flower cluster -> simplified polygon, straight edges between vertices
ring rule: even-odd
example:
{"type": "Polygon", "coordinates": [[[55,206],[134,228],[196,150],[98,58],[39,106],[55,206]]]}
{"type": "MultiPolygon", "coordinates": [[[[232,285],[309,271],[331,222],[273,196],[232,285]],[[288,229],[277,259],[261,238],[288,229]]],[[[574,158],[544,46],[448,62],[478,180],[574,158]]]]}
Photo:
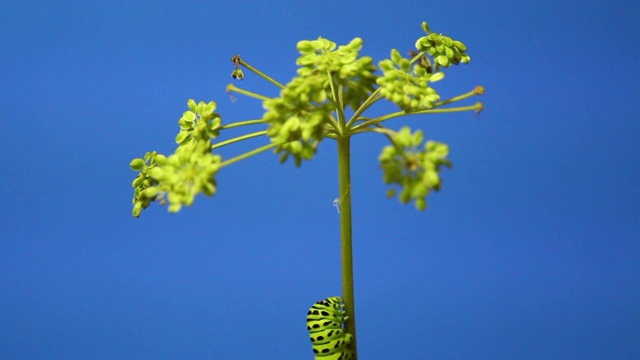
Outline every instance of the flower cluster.
{"type": "Polygon", "coordinates": [[[189,99],[188,104],[189,110],[184,112],[178,123],[181,129],[175,139],[180,146],[184,146],[188,144],[195,144],[204,142],[209,144],[211,139],[218,137],[221,125],[221,120],[220,115],[214,112],[216,108],[216,103],[212,101],[208,103],[201,101],[197,104],[193,99],[189,99]]]}
{"type": "MultiPolygon", "coordinates": [[[[450,150],[446,144],[428,140],[422,149],[420,149],[423,139],[423,131],[417,130],[412,134],[408,127],[403,127],[400,132],[394,134],[391,138],[393,144],[383,148],[379,160],[384,173],[384,183],[400,185],[402,189],[399,195],[399,199],[404,205],[414,199],[416,208],[420,210],[427,209],[426,197],[431,190],[439,191],[441,184],[439,173],[442,166],[451,167],[451,162],[445,158],[450,150]]],[[[394,189],[388,191],[388,197],[393,197],[396,193],[394,189]]]]}
{"type": "Polygon", "coordinates": [[[149,175],[149,172],[156,167],[156,157],[164,157],[163,155],[159,155],[154,151],[152,152],[147,152],[143,158],[137,158],[132,160],[130,164],[131,169],[139,173],[132,183],[132,187],[134,188],[133,205],[133,217],[139,217],[141,211],[149,206],[152,201],[156,200],[158,192],[156,186],[159,182],[149,175]]]}
{"type": "Polygon", "coordinates": [[[466,46],[461,42],[444,35],[430,32],[430,30],[426,22],[422,22],[422,29],[427,33],[427,35],[418,39],[415,45],[416,49],[421,52],[427,53],[434,58],[435,63],[442,67],[446,68],[452,65],[458,65],[460,62],[466,64],[470,62],[470,56],[464,52],[466,52],[466,46]]]}
{"type": "Polygon", "coordinates": [[[186,148],[178,148],[175,153],[167,157],[156,157],[156,166],[147,173],[153,180],[158,182],[156,189],[160,204],[164,204],[169,201],[169,212],[178,212],[183,205],[189,206],[193,203],[195,196],[201,193],[207,196],[213,196],[216,190],[216,182],[214,176],[220,168],[221,157],[212,153],[192,152],[187,151],[186,148]]]}
{"type": "Polygon", "coordinates": [[[281,92],[280,97],[267,100],[263,103],[266,111],[262,118],[270,125],[267,132],[273,143],[278,144],[275,150],[276,153],[282,153],[279,161],[284,162],[291,154],[294,158],[296,166],[300,166],[302,160],[310,160],[315,153],[317,145],[324,136],[326,123],[330,121],[332,109],[331,103],[327,101],[327,96],[320,78],[312,77],[306,79],[295,77],[281,92]]]}
{"type": "Polygon", "coordinates": [[[432,108],[434,103],[441,99],[434,88],[429,87],[428,83],[438,81],[444,77],[444,73],[440,72],[432,74],[424,67],[419,64],[412,64],[410,59],[404,58],[401,55],[396,49],[392,49],[391,54],[391,58],[383,60],[379,63],[379,68],[383,71],[383,75],[376,80],[380,88],[380,94],[397,105],[404,110],[408,112],[432,108]]]}
{"type": "Polygon", "coordinates": [[[143,209],[147,208],[151,202],[156,201],[163,205],[169,202],[169,212],[178,212],[183,205],[191,206],[197,194],[202,193],[208,196],[214,195],[216,188],[216,182],[214,176],[220,168],[221,157],[211,153],[211,139],[218,136],[221,126],[220,116],[214,112],[216,107],[215,101],[207,103],[201,102],[197,104],[191,98],[188,102],[189,110],[185,112],[179,121],[181,131],[176,137],[176,141],[179,145],[174,154],[167,157],[156,152],[147,152],[143,158],[135,158],[130,164],[132,170],[138,171],[138,175],[132,184],[134,188],[133,207],[133,216],[138,217],[143,209]]]}
{"type": "Polygon", "coordinates": [[[359,57],[359,53],[363,45],[363,40],[359,38],[353,38],[349,44],[340,46],[336,50],[336,43],[320,37],[313,41],[306,40],[298,42],[297,49],[301,54],[296,63],[302,67],[298,71],[299,77],[320,76],[325,80],[325,88],[329,87],[329,76],[333,77],[334,84],[338,86],[345,86],[344,102],[349,105],[355,110],[359,107],[362,101],[367,98],[374,89],[376,77],[374,73],[376,68],[370,56],[359,57]]]}
{"type": "Polygon", "coordinates": [[[375,81],[373,60],[369,57],[358,57],[363,41],[358,38],[353,39],[350,43],[336,48],[336,44],[326,39],[319,38],[312,41],[301,41],[296,45],[301,55],[296,62],[299,66],[298,75],[281,90],[280,97],[267,100],[263,103],[266,111],[262,119],[270,125],[267,134],[277,146],[276,153],[282,153],[280,161],[284,162],[292,154],[298,167],[303,160],[312,159],[317,146],[324,136],[328,122],[332,121],[332,113],[342,102],[356,108],[373,92],[375,81]],[[341,100],[335,97],[338,88],[344,89],[341,100]]]}

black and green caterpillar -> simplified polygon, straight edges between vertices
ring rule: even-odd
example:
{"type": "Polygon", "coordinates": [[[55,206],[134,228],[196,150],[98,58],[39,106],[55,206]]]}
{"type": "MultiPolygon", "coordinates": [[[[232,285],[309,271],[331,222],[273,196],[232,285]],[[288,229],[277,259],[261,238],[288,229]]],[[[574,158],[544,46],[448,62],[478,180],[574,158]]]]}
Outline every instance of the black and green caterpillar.
{"type": "Polygon", "coordinates": [[[307,316],[307,328],[310,334],[310,338],[315,356],[315,360],[347,360],[353,358],[353,350],[347,349],[353,338],[352,334],[347,333],[342,326],[344,322],[348,317],[344,310],[342,298],[337,296],[321,300],[315,303],[309,310],[307,316]]]}

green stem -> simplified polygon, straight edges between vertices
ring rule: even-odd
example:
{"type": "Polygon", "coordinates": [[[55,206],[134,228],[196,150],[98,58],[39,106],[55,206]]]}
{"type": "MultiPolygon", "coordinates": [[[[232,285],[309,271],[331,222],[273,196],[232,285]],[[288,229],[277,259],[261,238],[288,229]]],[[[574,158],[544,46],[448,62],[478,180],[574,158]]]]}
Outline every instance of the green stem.
{"type": "Polygon", "coordinates": [[[227,93],[229,93],[233,91],[247,96],[250,97],[256,98],[260,100],[267,100],[271,98],[262,95],[239,88],[232,84],[229,84],[226,89],[227,93]]]}
{"type": "MultiPolygon", "coordinates": [[[[371,126],[393,118],[411,115],[433,114],[438,113],[465,112],[463,111],[474,111],[478,112],[482,110],[482,103],[475,103],[477,104],[464,107],[437,109],[420,110],[418,111],[408,113],[404,111],[400,111],[388,114],[366,121],[355,126],[351,129],[352,133],[357,133],[365,131],[371,126]]],[[[442,105],[439,102],[438,105],[442,105]]]]}
{"type": "Polygon", "coordinates": [[[410,64],[412,64],[419,60],[420,58],[426,54],[426,52],[424,51],[422,52],[420,52],[411,59],[410,64]]]}
{"type": "Polygon", "coordinates": [[[337,85],[335,84],[335,80],[333,76],[329,73],[328,75],[330,88],[331,90],[331,95],[333,99],[333,103],[336,108],[336,112],[338,119],[338,131],[343,134],[346,132],[345,124],[346,122],[344,111],[344,108],[342,103],[342,99],[338,92],[337,85]]]}
{"type": "Polygon", "coordinates": [[[366,130],[369,132],[374,132],[379,133],[384,135],[392,142],[392,137],[398,133],[390,129],[386,128],[381,125],[375,124],[379,127],[374,128],[370,128],[366,130]]]}
{"type": "Polygon", "coordinates": [[[228,129],[236,127],[251,125],[265,123],[265,121],[261,119],[257,119],[253,120],[249,120],[241,121],[224,125],[220,128],[223,129],[228,129]]]}
{"type": "Polygon", "coordinates": [[[351,186],[350,163],[350,136],[343,136],[336,139],[338,147],[339,183],[339,189],[341,237],[341,245],[343,294],[344,308],[349,317],[345,322],[345,331],[353,335],[353,340],[350,346],[354,353],[354,360],[357,360],[357,351],[356,320],[354,294],[353,269],[352,242],[351,186]]]}
{"type": "Polygon", "coordinates": [[[382,125],[376,124],[377,128],[371,128],[367,129],[368,131],[383,134],[396,149],[398,154],[400,154],[404,160],[408,162],[410,161],[406,153],[404,148],[394,141],[394,137],[398,133],[388,128],[383,127],[382,125]]]}
{"type": "Polygon", "coordinates": [[[251,71],[255,73],[261,77],[282,89],[286,86],[282,84],[263,73],[250,65],[243,60],[241,58],[239,63],[251,71]]]}
{"type": "Polygon", "coordinates": [[[351,128],[353,125],[358,119],[363,112],[374,103],[381,98],[383,97],[379,95],[380,91],[380,88],[378,88],[368,97],[354,113],[351,118],[347,124],[347,128],[351,128]]]}
{"type": "Polygon", "coordinates": [[[329,121],[326,122],[325,129],[325,136],[330,138],[334,138],[334,139],[341,134],[341,131],[337,120],[332,116],[329,121]]]}
{"type": "Polygon", "coordinates": [[[236,137],[223,141],[213,144],[212,143],[211,150],[233,143],[247,139],[264,135],[268,132],[265,130],[262,131],[259,131],[252,133],[236,137]]]}
{"type": "Polygon", "coordinates": [[[279,144],[274,144],[272,143],[253,150],[235,157],[228,160],[224,161],[220,164],[220,167],[222,167],[233,164],[234,163],[240,161],[244,159],[276,147],[279,144]]]}
{"type": "Polygon", "coordinates": [[[440,106],[459,101],[475,96],[484,94],[484,89],[482,86],[478,86],[471,91],[467,93],[458,96],[445,100],[435,103],[434,104],[435,107],[440,106]]]}

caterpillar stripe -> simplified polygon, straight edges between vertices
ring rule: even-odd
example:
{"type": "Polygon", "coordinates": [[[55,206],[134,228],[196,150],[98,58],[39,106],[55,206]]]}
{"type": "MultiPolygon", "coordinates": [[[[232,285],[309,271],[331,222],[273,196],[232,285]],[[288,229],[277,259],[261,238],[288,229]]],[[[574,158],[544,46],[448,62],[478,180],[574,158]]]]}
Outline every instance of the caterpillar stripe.
{"type": "Polygon", "coordinates": [[[307,316],[307,329],[309,332],[313,351],[315,355],[315,360],[348,360],[353,358],[353,352],[348,347],[354,337],[345,331],[342,326],[344,322],[348,317],[345,312],[343,307],[342,298],[336,296],[321,300],[315,303],[309,310],[307,316]]]}

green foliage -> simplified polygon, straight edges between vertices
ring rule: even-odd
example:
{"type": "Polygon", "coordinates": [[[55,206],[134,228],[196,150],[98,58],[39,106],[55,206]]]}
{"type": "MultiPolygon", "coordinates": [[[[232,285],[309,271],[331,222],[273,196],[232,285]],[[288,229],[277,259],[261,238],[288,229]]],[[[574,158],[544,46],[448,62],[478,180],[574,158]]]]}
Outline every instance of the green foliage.
{"type": "MultiPolygon", "coordinates": [[[[421,26],[427,35],[419,38],[411,58],[404,58],[396,48],[391,50],[390,58],[381,60],[376,68],[372,57],[360,55],[364,41],[358,37],[341,46],[325,38],[298,41],[297,75],[284,85],[249,65],[238,55],[232,56],[233,69],[231,76],[237,80],[245,79],[243,67],[281,88],[278,97],[268,97],[229,85],[228,90],[261,100],[265,111],[259,120],[244,121],[223,126],[214,101],[209,103],[188,101],[188,109],[178,121],[180,130],[175,139],[178,146],[174,154],[165,156],[152,152],[132,161],[131,168],[139,173],[134,182],[134,217],[154,201],[164,204],[169,203],[169,211],[177,212],[185,205],[190,206],[198,194],[210,196],[216,192],[215,175],[222,167],[269,149],[280,155],[281,163],[292,157],[296,166],[300,166],[303,160],[311,160],[324,139],[348,138],[359,133],[372,132],[384,134],[392,144],[383,149],[379,157],[385,183],[401,187],[398,196],[402,204],[414,200],[417,209],[426,209],[426,197],[431,190],[439,190],[441,185],[440,168],[451,165],[447,159],[448,147],[444,144],[428,140],[422,147],[423,133],[404,128],[398,133],[382,125],[389,120],[404,115],[476,110],[480,111],[483,104],[454,108],[439,108],[484,92],[479,88],[450,99],[442,101],[433,84],[445,77],[442,69],[471,61],[464,44],[445,35],[432,33],[425,22],[421,26]],[[211,150],[246,138],[267,135],[270,144],[225,161],[211,150]],[[218,143],[212,143],[224,129],[254,124],[265,124],[267,129],[218,143]],[[397,104],[403,111],[371,117],[362,116],[366,110],[382,98],[397,104]],[[350,117],[346,114],[349,107],[353,113],[350,117]]],[[[392,196],[397,193],[393,188],[387,193],[392,196]]]]}
{"type": "Polygon", "coordinates": [[[315,153],[317,146],[325,136],[328,123],[335,122],[332,113],[341,106],[339,101],[349,104],[355,109],[373,92],[375,81],[373,61],[370,57],[358,57],[363,41],[359,38],[355,38],[348,44],[337,48],[335,43],[322,38],[312,41],[300,41],[296,46],[301,55],[298,59],[298,76],[294,78],[282,89],[279,97],[264,101],[265,112],[263,119],[269,126],[267,134],[277,146],[274,152],[282,154],[279,161],[284,162],[291,154],[294,158],[296,165],[300,165],[302,160],[310,160],[315,153]],[[339,88],[346,89],[339,100],[333,89],[339,88]]]}
{"type": "MultiPolygon", "coordinates": [[[[439,173],[442,166],[451,167],[450,161],[446,159],[450,148],[445,144],[433,141],[427,141],[422,149],[423,133],[419,129],[412,134],[408,127],[403,127],[400,132],[396,133],[392,136],[393,145],[384,147],[379,157],[384,174],[384,181],[388,184],[396,184],[402,187],[399,198],[402,203],[407,203],[414,199],[416,208],[420,210],[426,210],[426,197],[431,190],[439,191],[441,184],[439,173]]],[[[387,196],[395,196],[395,190],[390,190],[387,196]]]]}
{"type": "Polygon", "coordinates": [[[429,54],[434,59],[436,64],[445,68],[462,63],[466,64],[470,62],[470,56],[466,54],[466,46],[461,42],[444,35],[440,34],[431,33],[427,23],[423,21],[422,26],[423,30],[427,33],[427,36],[422,37],[417,40],[415,46],[418,51],[429,54]]]}
{"type": "Polygon", "coordinates": [[[183,115],[178,122],[180,126],[180,132],[176,137],[176,141],[181,147],[186,145],[197,146],[203,146],[203,151],[207,151],[211,149],[206,149],[207,144],[211,145],[211,139],[216,138],[219,134],[221,123],[221,119],[219,114],[215,113],[216,103],[212,101],[208,103],[201,102],[197,104],[191,98],[188,102],[189,110],[184,112],[183,115]]]}
{"type": "Polygon", "coordinates": [[[276,153],[283,153],[279,161],[284,162],[291,154],[295,159],[296,165],[300,165],[302,159],[310,160],[315,153],[318,144],[325,136],[325,125],[331,118],[332,107],[324,90],[322,78],[313,77],[309,79],[295,78],[281,91],[280,97],[267,100],[263,103],[266,111],[262,119],[269,125],[267,133],[273,143],[277,144],[276,153]]]}
{"type": "Polygon", "coordinates": [[[133,209],[133,216],[138,217],[142,209],[148,207],[152,201],[157,201],[161,204],[169,203],[169,212],[178,212],[183,205],[190,206],[199,192],[211,197],[216,192],[216,184],[214,176],[220,167],[221,157],[211,153],[211,140],[218,136],[221,125],[221,118],[215,111],[216,106],[215,102],[197,104],[191,98],[188,102],[189,110],[185,112],[178,122],[180,126],[180,130],[175,140],[179,144],[174,154],[166,157],[155,152],[148,152],[144,158],[135,158],[130,165],[132,170],[140,172],[132,184],[134,188],[133,209]]]}
{"type": "Polygon", "coordinates": [[[378,64],[384,75],[378,78],[377,82],[381,89],[380,93],[386,98],[394,103],[407,112],[416,111],[422,109],[431,109],[440,98],[435,89],[428,86],[428,82],[436,82],[444,77],[444,73],[440,72],[433,74],[429,73],[425,68],[418,63],[413,66],[410,59],[403,58],[396,49],[392,49],[391,54],[391,59],[384,59],[378,64]]]}
{"type": "MultiPolygon", "coordinates": [[[[331,93],[330,86],[339,87],[345,90],[342,100],[355,111],[374,89],[376,77],[373,73],[377,70],[370,56],[358,57],[364,41],[360,38],[354,38],[349,44],[341,46],[336,49],[337,44],[321,37],[314,41],[300,41],[296,47],[301,54],[296,63],[301,67],[297,72],[299,77],[307,79],[316,78],[323,80],[324,91],[331,93]]],[[[338,102],[333,104],[339,106],[338,102]]]]}

